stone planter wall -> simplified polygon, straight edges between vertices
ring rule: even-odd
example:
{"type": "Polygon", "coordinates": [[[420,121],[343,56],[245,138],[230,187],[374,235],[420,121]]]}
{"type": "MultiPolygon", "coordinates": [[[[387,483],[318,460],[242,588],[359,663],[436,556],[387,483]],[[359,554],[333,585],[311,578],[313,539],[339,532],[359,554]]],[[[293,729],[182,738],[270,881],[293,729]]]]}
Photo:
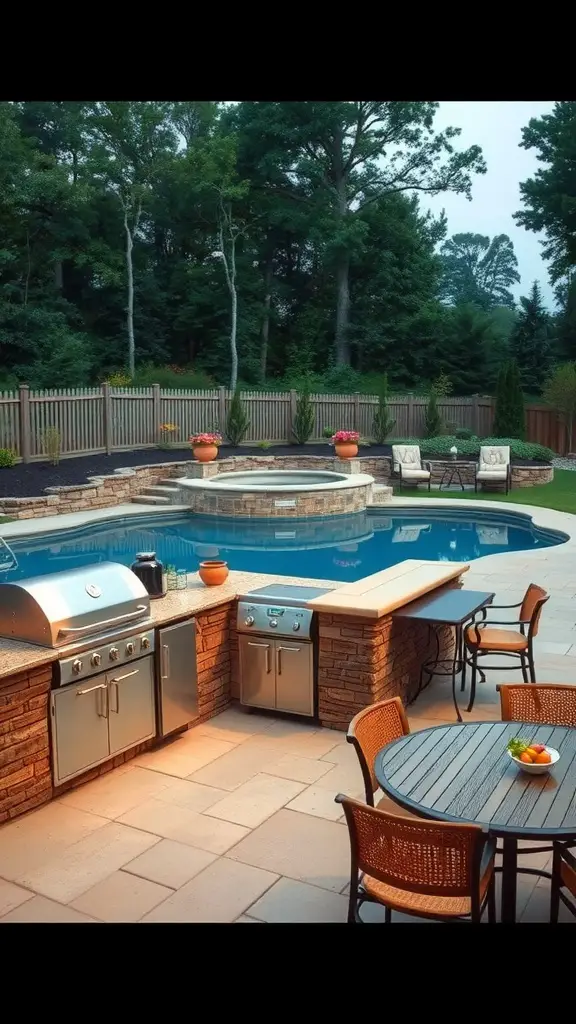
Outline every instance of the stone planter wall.
{"type": "MultiPolygon", "coordinates": [[[[350,460],[341,460],[329,455],[325,457],[300,455],[275,457],[263,456],[238,456],[203,464],[196,462],[169,462],[133,468],[118,469],[112,475],[90,478],[90,482],[80,485],[47,488],[44,496],[19,498],[0,498],[0,513],[19,519],[29,519],[117,506],[128,502],[163,479],[187,476],[195,478],[210,478],[219,473],[281,468],[286,469],[316,469],[347,473],[366,473],[374,477],[376,483],[388,484],[391,473],[391,459],[386,456],[363,456],[350,460]]],[[[512,466],[512,487],[530,487],[552,482],[554,474],[553,466],[512,466]]],[[[438,461],[432,460],[432,483],[440,483],[444,467],[438,461]]],[[[464,483],[474,484],[474,462],[463,476],[464,483]]],[[[320,512],[305,512],[301,515],[327,514],[320,512]]],[[[354,508],[342,511],[358,511],[354,508]]],[[[241,514],[235,511],[227,514],[241,514]]]]}
{"type": "Polygon", "coordinates": [[[0,498],[0,512],[18,519],[28,519],[110,507],[126,503],[149,487],[156,484],[163,478],[181,476],[186,463],[178,462],[159,464],[134,468],[119,469],[110,475],[90,478],[90,482],[82,485],[46,488],[45,495],[41,497],[9,498],[0,498]]]}

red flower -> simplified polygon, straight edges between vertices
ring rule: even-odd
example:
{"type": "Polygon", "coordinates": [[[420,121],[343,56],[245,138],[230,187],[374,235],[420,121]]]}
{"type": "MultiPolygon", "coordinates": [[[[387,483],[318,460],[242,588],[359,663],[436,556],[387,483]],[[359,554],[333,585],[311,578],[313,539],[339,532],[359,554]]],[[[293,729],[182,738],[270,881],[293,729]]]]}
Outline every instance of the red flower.
{"type": "Polygon", "coordinates": [[[190,436],[188,440],[192,447],[204,446],[210,446],[214,445],[219,446],[222,442],[222,437],[220,433],[216,432],[206,432],[190,436]]]}
{"type": "Polygon", "coordinates": [[[353,431],[339,430],[332,436],[331,440],[333,444],[358,444],[360,437],[359,432],[353,431]]]}

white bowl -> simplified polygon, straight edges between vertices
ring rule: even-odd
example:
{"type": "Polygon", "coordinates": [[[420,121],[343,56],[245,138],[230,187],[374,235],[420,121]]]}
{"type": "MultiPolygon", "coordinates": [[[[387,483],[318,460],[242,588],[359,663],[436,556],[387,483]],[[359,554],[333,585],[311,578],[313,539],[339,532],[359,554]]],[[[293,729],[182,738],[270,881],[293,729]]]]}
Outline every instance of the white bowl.
{"type": "Polygon", "coordinates": [[[509,750],[508,753],[513,762],[519,766],[524,771],[529,774],[538,775],[547,773],[558,761],[560,757],[560,753],[555,749],[545,745],[545,750],[551,755],[551,762],[548,764],[530,764],[522,762],[519,758],[515,758],[509,750]]]}

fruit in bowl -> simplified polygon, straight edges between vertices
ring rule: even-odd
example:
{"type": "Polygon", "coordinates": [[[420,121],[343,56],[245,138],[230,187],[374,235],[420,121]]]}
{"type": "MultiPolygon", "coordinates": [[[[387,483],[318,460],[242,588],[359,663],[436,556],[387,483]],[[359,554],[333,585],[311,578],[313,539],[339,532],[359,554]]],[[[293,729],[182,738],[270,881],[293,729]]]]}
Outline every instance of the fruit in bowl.
{"type": "Polygon", "coordinates": [[[538,743],[531,743],[520,738],[512,738],[509,742],[507,747],[510,758],[523,770],[529,774],[545,774],[559,759],[560,755],[558,751],[551,747],[538,743]]]}

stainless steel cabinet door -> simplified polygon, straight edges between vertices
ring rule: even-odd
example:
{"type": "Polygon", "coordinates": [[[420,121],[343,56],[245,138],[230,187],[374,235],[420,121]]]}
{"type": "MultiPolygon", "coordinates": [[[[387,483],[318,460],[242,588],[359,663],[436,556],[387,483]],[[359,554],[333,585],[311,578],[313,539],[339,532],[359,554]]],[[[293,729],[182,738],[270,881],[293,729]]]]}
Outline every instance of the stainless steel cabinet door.
{"type": "Polygon", "coordinates": [[[147,657],[139,661],[120,666],[116,673],[107,673],[109,713],[109,735],[111,755],[154,736],[155,728],[153,674],[153,658],[147,657]]]}
{"type": "Polygon", "coordinates": [[[273,656],[273,642],[253,639],[242,634],[239,638],[239,653],[241,689],[240,700],[245,705],[272,709],[276,707],[275,692],[275,676],[273,656]]]}
{"type": "Polygon", "coordinates": [[[275,640],[276,677],[276,706],[278,710],[304,715],[312,716],[314,711],[312,677],[313,669],[312,644],[291,642],[282,640],[275,640]]]}
{"type": "Polygon", "coordinates": [[[198,716],[197,660],[196,655],[196,629],[194,620],[190,620],[159,630],[159,718],[160,734],[165,735],[194,721],[198,716]]]}
{"type": "Polygon", "coordinates": [[[51,715],[54,779],[56,785],[86,770],[105,759],[109,752],[107,709],[107,688],[104,676],[99,676],[82,684],[68,686],[51,693],[51,715]]]}

